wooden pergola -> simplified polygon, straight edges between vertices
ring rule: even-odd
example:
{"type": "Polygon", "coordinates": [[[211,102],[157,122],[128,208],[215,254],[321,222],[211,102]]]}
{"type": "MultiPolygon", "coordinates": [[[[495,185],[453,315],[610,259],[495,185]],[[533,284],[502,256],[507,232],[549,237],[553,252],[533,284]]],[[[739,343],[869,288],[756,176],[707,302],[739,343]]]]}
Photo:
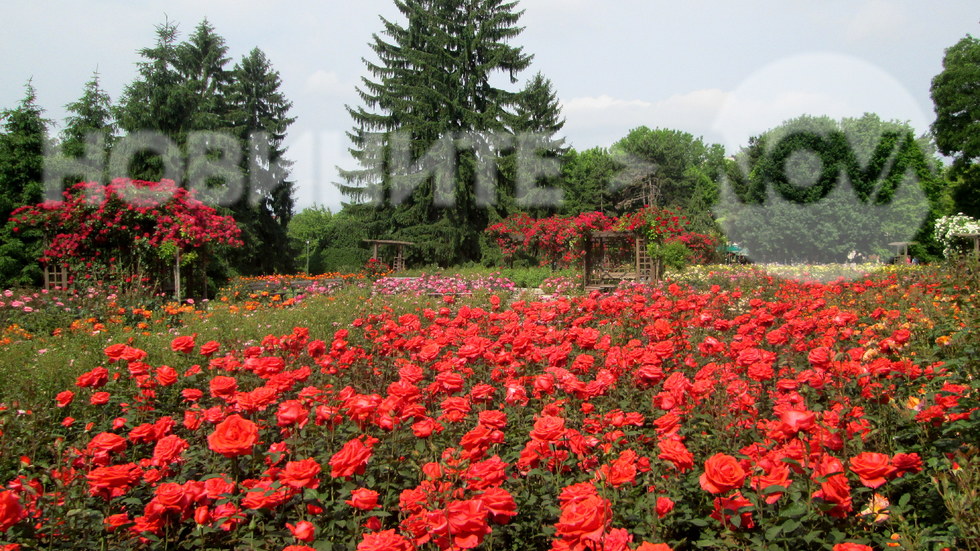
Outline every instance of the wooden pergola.
{"type": "Polygon", "coordinates": [[[405,269],[405,256],[404,252],[406,246],[415,246],[414,242],[391,240],[365,239],[362,241],[372,245],[372,258],[379,259],[379,249],[381,245],[390,246],[395,246],[396,250],[395,255],[392,261],[391,266],[393,271],[401,271],[405,269]]]}
{"type": "Polygon", "coordinates": [[[910,263],[910,257],[908,253],[908,247],[916,242],[893,242],[888,244],[891,247],[895,247],[896,251],[895,264],[903,263],[910,263]]]}
{"type": "Polygon", "coordinates": [[[980,256],[980,233],[956,233],[951,236],[968,240],[972,240],[973,244],[973,251],[975,255],[980,256]]]}
{"type": "Polygon", "coordinates": [[[584,235],[583,284],[586,290],[607,290],[615,288],[622,281],[654,281],[660,277],[659,265],[648,255],[645,239],[630,232],[604,231],[584,235]]]}

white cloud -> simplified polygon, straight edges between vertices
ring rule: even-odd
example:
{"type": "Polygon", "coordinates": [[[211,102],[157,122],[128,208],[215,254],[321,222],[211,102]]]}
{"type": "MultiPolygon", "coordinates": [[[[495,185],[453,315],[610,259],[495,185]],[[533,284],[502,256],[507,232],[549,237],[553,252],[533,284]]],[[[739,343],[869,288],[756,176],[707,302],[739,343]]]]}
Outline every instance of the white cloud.
{"type": "Polygon", "coordinates": [[[350,95],[353,90],[353,85],[343,81],[335,72],[319,69],[307,77],[303,89],[303,94],[318,95],[343,96],[350,95]]]}
{"type": "Polygon", "coordinates": [[[626,135],[631,129],[642,126],[678,129],[700,136],[710,129],[710,125],[726,99],[726,93],[718,89],[704,89],[676,95],[657,101],[615,98],[608,95],[573,98],[563,103],[562,111],[567,120],[565,130],[577,147],[607,146],[626,135]],[[599,137],[602,141],[598,143],[580,143],[579,136],[599,137]]]}

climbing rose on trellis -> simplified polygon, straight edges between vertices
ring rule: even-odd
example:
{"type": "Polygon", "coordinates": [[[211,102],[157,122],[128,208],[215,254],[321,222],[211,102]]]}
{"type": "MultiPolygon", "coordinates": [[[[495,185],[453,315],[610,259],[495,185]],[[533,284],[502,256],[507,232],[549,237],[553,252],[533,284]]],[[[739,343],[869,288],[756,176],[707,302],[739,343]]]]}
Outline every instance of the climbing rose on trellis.
{"type": "Polygon", "coordinates": [[[716,246],[714,239],[708,235],[692,232],[688,229],[688,221],[682,214],[666,209],[648,207],[636,212],[627,214],[619,218],[609,217],[600,212],[588,212],[573,216],[553,216],[535,219],[524,213],[513,214],[501,222],[490,226],[484,231],[496,243],[507,261],[521,255],[536,259],[542,265],[551,265],[565,267],[575,265],[582,257],[581,239],[586,233],[614,230],[630,232],[658,241],[681,241],[691,250],[694,262],[703,262],[710,258],[716,246]]]}
{"type": "Polygon", "coordinates": [[[156,182],[125,179],[116,179],[106,186],[96,182],[79,182],[64,192],[62,200],[51,200],[17,209],[10,216],[17,232],[22,227],[36,227],[45,232],[48,242],[40,262],[66,265],[75,272],[104,277],[111,273],[128,280],[143,274],[159,273],[159,264],[170,261],[161,257],[162,251],[179,252],[184,255],[214,245],[241,246],[240,231],[232,216],[224,216],[195,198],[193,192],[179,187],[171,180],[156,182]]]}

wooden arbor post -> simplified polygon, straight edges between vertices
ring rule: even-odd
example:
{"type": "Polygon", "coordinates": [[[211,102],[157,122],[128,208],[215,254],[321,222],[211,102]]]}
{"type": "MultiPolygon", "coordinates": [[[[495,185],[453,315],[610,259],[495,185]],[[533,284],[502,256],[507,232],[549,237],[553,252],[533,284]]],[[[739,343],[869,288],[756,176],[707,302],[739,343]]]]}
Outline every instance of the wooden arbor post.
{"type": "Polygon", "coordinates": [[[372,248],[372,258],[380,260],[379,253],[379,249],[381,245],[392,245],[396,247],[395,255],[392,260],[392,267],[393,271],[402,271],[406,269],[405,254],[405,246],[415,246],[414,242],[390,240],[382,240],[366,239],[362,241],[371,244],[372,248]]]}
{"type": "Polygon", "coordinates": [[[980,258],[980,234],[974,233],[963,233],[961,234],[953,234],[953,237],[968,239],[972,240],[973,244],[973,254],[980,258]]]}

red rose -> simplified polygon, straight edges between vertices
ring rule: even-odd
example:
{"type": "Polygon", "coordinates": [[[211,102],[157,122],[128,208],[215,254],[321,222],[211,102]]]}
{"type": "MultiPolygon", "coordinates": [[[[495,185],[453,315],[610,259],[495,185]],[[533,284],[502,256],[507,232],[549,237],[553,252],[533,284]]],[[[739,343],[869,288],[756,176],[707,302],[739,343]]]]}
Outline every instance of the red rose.
{"type": "Polygon", "coordinates": [[[659,518],[663,518],[674,509],[675,504],[674,501],[667,497],[658,497],[656,501],[655,511],[658,517],[659,518]]]}
{"type": "Polygon", "coordinates": [[[920,456],[916,453],[905,454],[905,453],[894,454],[891,463],[897,470],[898,476],[902,476],[906,473],[912,472],[913,473],[918,472],[922,470],[922,461],[920,456]]]}
{"type": "Polygon", "coordinates": [[[357,509],[364,511],[369,511],[378,507],[378,500],[379,494],[375,491],[364,488],[358,488],[351,491],[351,495],[352,499],[344,501],[349,505],[357,509]]]}
{"type": "Polygon", "coordinates": [[[561,514],[559,520],[556,524],[557,535],[572,542],[589,541],[599,543],[602,539],[605,529],[612,519],[612,511],[609,501],[599,496],[588,496],[584,498],[570,502],[561,507],[561,514]]]}
{"type": "Polygon", "coordinates": [[[301,541],[309,543],[315,539],[315,526],[308,521],[300,521],[294,525],[290,523],[286,523],[286,525],[294,537],[301,541]]]}
{"type": "Polygon", "coordinates": [[[204,356],[209,356],[215,353],[220,347],[219,343],[213,340],[207,342],[200,347],[199,353],[204,356]]]}
{"type": "Polygon", "coordinates": [[[884,484],[896,474],[896,468],[891,464],[889,455],[871,452],[864,452],[850,459],[850,467],[852,472],[858,475],[862,484],[870,488],[877,488],[884,484]]]}
{"type": "Polygon", "coordinates": [[[750,529],[754,527],[754,523],[751,510],[744,510],[751,507],[752,503],[739,492],[735,492],[737,493],[730,497],[718,497],[714,499],[714,511],[710,516],[720,522],[725,526],[731,528],[739,528],[750,529]],[[738,525],[735,524],[734,518],[738,519],[738,525]]]}
{"type": "Polygon", "coordinates": [[[250,454],[254,445],[258,442],[258,425],[234,413],[217,425],[214,431],[208,437],[208,445],[211,450],[227,457],[232,457],[250,454]]]}
{"type": "Polygon", "coordinates": [[[693,456],[687,449],[682,442],[672,439],[661,439],[658,444],[660,451],[658,458],[671,462],[675,468],[682,472],[686,471],[693,468],[693,456]]]}
{"type": "Polygon", "coordinates": [[[309,410],[305,408],[299,400],[287,400],[280,403],[276,415],[277,421],[277,425],[281,427],[287,427],[296,424],[300,429],[307,424],[309,416],[309,410]]]}
{"type": "Polygon", "coordinates": [[[293,461],[287,462],[286,466],[279,474],[279,480],[285,485],[295,489],[306,488],[314,489],[318,487],[320,481],[316,478],[321,472],[321,466],[314,458],[308,458],[300,461],[293,461]]]}
{"type": "Polygon", "coordinates": [[[436,541],[441,549],[447,548],[450,541],[453,546],[464,549],[471,549],[480,545],[484,537],[492,531],[487,522],[488,511],[478,499],[451,501],[444,510],[429,513],[429,520],[430,526],[439,536],[436,541]]]}
{"type": "Polygon", "coordinates": [[[414,547],[409,541],[392,529],[379,532],[363,534],[363,538],[356,548],[356,551],[414,551],[414,547]]]}
{"type": "Polygon", "coordinates": [[[235,395],[237,388],[237,381],[235,378],[226,376],[215,376],[210,382],[209,387],[211,396],[227,399],[235,395]]]}
{"type": "Polygon", "coordinates": [[[23,518],[25,514],[18,497],[13,491],[0,491],[0,533],[5,532],[23,518]]]}
{"type": "Polygon", "coordinates": [[[648,542],[644,542],[634,551],[673,551],[671,547],[666,544],[653,544],[648,542]]]}
{"type": "Polygon", "coordinates": [[[160,439],[155,445],[151,462],[153,466],[163,467],[172,463],[179,461],[183,452],[189,448],[189,444],[183,439],[176,435],[167,435],[160,439]]]}
{"type": "Polygon", "coordinates": [[[181,336],[172,340],[171,345],[171,349],[176,352],[191,353],[195,346],[195,340],[196,334],[189,336],[181,336]]]}
{"type": "Polygon", "coordinates": [[[107,404],[111,396],[110,393],[104,391],[100,391],[93,394],[90,398],[90,403],[93,405],[102,405],[107,404]]]}
{"type": "Polygon", "coordinates": [[[746,476],[745,472],[734,457],[719,453],[710,457],[705,463],[705,472],[699,478],[700,485],[705,490],[714,494],[721,494],[739,488],[743,485],[746,476]]]}
{"type": "Polygon", "coordinates": [[[94,496],[101,496],[107,500],[113,497],[117,497],[126,493],[130,487],[142,478],[143,473],[138,465],[130,464],[117,465],[106,467],[98,467],[86,475],[90,494],[94,496]]]}
{"type": "Polygon", "coordinates": [[[493,522],[500,525],[507,524],[511,518],[517,515],[517,507],[513,497],[507,490],[498,487],[488,489],[477,497],[488,511],[490,517],[493,522]]]}
{"type": "Polygon", "coordinates": [[[411,427],[414,435],[419,438],[427,438],[433,434],[433,432],[440,432],[445,429],[440,423],[429,417],[425,417],[425,418],[412,424],[411,427]]]}
{"type": "Polygon", "coordinates": [[[56,397],[57,406],[60,408],[66,407],[68,405],[72,402],[75,394],[71,391],[66,390],[59,393],[56,397]]]}
{"type": "Polygon", "coordinates": [[[835,544],[832,551],[873,551],[872,547],[865,545],[847,542],[843,543],[835,544]]]}
{"type": "Polygon", "coordinates": [[[815,367],[820,368],[824,368],[828,366],[832,359],[832,354],[829,348],[825,347],[819,347],[809,351],[808,358],[809,362],[815,367]]]}
{"type": "Polygon", "coordinates": [[[544,415],[535,421],[532,431],[530,433],[531,438],[547,442],[556,442],[565,434],[565,421],[563,418],[549,415],[544,415]]]}
{"type": "Polygon", "coordinates": [[[351,439],[336,453],[331,458],[329,462],[331,466],[331,476],[335,478],[342,477],[348,477],[358,474],[363,474],[366,469],[367,463],[372,454],[372,447],[378,440],[368,436],[364,442],[358,438],[351,439]]]}

